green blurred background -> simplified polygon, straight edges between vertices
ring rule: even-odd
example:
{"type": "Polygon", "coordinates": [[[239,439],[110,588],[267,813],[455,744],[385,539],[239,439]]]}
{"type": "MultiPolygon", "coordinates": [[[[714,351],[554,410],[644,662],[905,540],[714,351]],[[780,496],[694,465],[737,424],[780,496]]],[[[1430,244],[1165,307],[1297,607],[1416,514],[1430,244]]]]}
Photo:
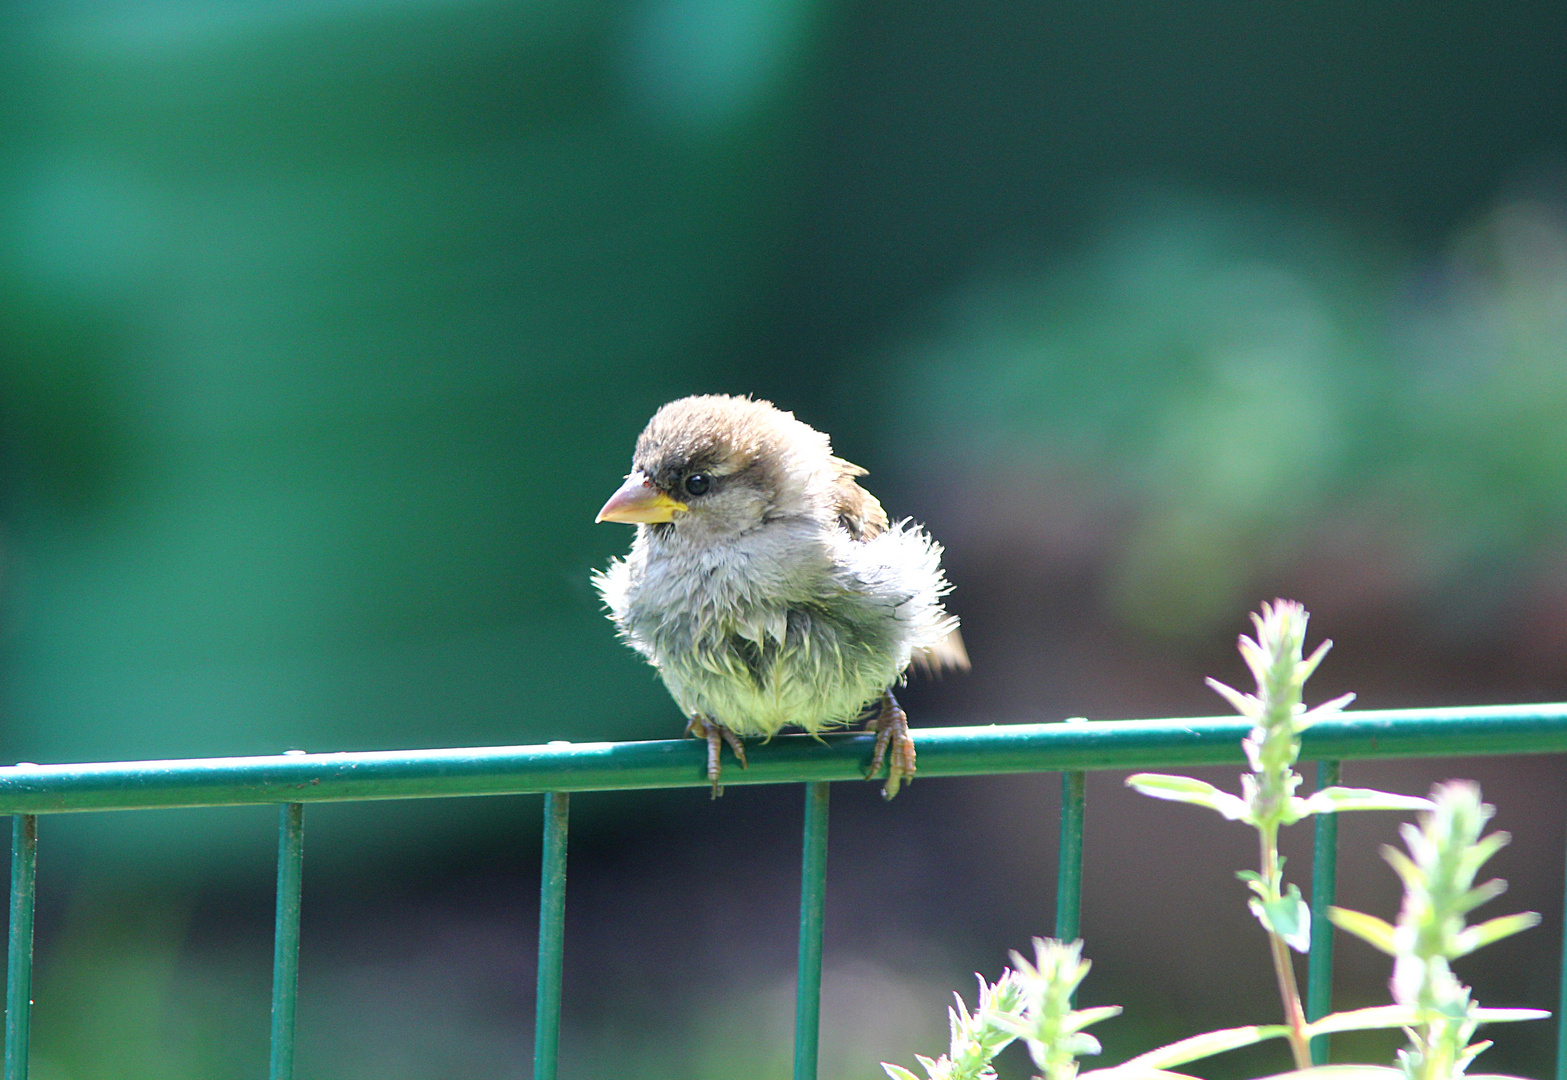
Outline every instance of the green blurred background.
{"type": "MultiPolygon", "coordinates": [[[[690,391],[757,393],[829,432],[894,514],[916,516],[943,540],[976,672],[908,691],[915,724],[1216,713],[1201,676],[1242,677],[1230,645],[1257,600],[1294,595],[1340,645],[1314,687],[1380,706],[1567,699],[1567,7],[1551,0],[1423,5],[1388,0],[1267,8],[1239,3],[791,0],[61,0],[0,10],[0,759],[55,761],[674,736],[681,720],[652,674],[612,637],[587,579],[630,535],[592,522],[653,408],[690,391]]],[[[577,799],[568,956],[565,1076],[786,1076],[798,793],[734,790],[714,806],[699,792],[577,799]]],[[[312,809],[301,1020],[301,1077],[506,1078],[528,1076],[536,800],[312,809]]],[[[264,1068],[272,814],[196,811],[43,822],[36,1075],[44,1079],[257,1076],[264,1068]]],[[[890,808],[846,790],[835,818],[823,1080],[881,1076],[875,1061],[940,1047],[945,994],[1048,927],[1053,780],[920,783],[890,808]]],[[[1141,1014],[1104,1038],[1112,1055],[1207,1026],[1254,1021],[1269,980],[1230,871],[1248,858],[1243,840],[1167,807],[1143,807],[1100,776],[1092,784],[1085,931],[1099,968],[1084,992],[1141,1014]]],[[[1437,775],[1480,775],[1518,841],[1500,861],[1519,898],[1560,925],[1564,775],[1555,760],[1366,767],[1350,779],[1420,791],[1437,775]]],[[[1552,1005],[1554,929],[1465,971],[1488,1002],[1552,1005]]],[[[1346,898],[1388,912],[1394,885],[1373,854],[1392,822],[1346,825],[1346,898]]],[[[1517,1029],[1485,1061],[1532,1076],[1549,1066],[1549,1033],[1517,1029]]],[[[1387,973],[1346,945],[1341,999],[1374,1002],[1387,973]]]]}

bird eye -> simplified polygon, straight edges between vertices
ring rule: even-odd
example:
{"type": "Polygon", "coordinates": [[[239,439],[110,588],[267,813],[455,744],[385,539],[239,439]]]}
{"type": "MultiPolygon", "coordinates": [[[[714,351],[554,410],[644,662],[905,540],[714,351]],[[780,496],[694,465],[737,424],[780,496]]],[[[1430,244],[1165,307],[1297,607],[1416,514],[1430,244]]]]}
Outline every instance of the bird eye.
{"type": "Polygon", "coordinates": [[[685,478],[684,487],[687,493],[692,496],[700,496],[708,491],[711,483],[710,477],[703,473],[692,473],[685,478]]]}

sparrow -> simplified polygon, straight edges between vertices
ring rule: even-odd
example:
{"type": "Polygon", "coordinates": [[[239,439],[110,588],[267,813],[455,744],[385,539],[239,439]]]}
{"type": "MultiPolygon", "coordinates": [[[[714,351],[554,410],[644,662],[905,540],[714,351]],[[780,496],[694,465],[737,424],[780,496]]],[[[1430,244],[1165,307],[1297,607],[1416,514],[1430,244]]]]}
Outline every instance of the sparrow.
{"type": "Polygon", "coordinates": [[[890,762],[883,793],[889,800],[916,772],[916,753],[906,715],[892,694],[913,662],[933,670],[969,667],[956,619],[944,609],[942,597],[951,589],[940,566],[942,547],[910,521],[891,522],[879,502],[856,481],[867,472],[833,454],[828,437],[765,400],[708,394],[676,400],[657,410],[636,442],[631,471],[595,519],[637,525],[630,553],[594,574],[594,582],[620,635],[653,666],[688,720],[686,733],[707,741],[707,774],[714,798],[720,793],[721,749],[726,743],[743,769],[747,765],[743,738],[769,738],[791,724],[812,734],[864,720],[877,737],[868,779],[890,762]]]}

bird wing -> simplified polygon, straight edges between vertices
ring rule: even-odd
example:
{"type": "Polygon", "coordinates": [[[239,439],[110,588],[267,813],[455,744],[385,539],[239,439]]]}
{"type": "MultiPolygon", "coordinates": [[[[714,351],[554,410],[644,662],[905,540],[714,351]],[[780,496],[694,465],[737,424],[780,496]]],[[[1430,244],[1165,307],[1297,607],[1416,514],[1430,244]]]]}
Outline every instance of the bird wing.
{"type": "MultiPolygon", "coordinates": [[[[835,471],[833,493],[838,520],[855,540],[871,540],[889,528],[889,520],[879,501],[857,483],[856,478],[867,474],[867,470],[834,456],[831,461],[835,471]]],[[[940,641],[915,653],[912,661],[925,673],[938,674],[944,670],[967,671],[971,666],[961,634],[955,627],[940,641]]]]}
{"type": "Polygon", "coordinates": [[[927,674],[938,675],[945,670],[960,671],[970,671],[971,665],[962,637],[958,629],[954,628],[942,639],[929,647],[915,652],[912,658],[915,666],[927,674]]]}
{"type": "Polygon", "coordinates": [[[833,500],[839,521],[855,540],[870,540],[888,529],[889,520],[879,501],[856,482],[856,477],[866,475],[866,470],[841,458],[834,457],[830,460],[834,469],[833,500]]]}

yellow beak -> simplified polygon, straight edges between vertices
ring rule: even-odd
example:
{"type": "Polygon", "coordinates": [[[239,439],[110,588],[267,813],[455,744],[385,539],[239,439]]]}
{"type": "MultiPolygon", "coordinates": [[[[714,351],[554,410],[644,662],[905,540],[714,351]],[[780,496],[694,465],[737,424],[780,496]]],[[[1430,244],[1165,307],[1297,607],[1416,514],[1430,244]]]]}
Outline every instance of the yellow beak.
{"type": "Polygon", "coordinates": [[[631,474],[623,485],[610,497],[596,517],[595,522],[608,521],[630,523],[665,523],[672,520],[675,512],[688,510],[687,505],[671,498],[659,489],[640,470],[631,474]]]}

